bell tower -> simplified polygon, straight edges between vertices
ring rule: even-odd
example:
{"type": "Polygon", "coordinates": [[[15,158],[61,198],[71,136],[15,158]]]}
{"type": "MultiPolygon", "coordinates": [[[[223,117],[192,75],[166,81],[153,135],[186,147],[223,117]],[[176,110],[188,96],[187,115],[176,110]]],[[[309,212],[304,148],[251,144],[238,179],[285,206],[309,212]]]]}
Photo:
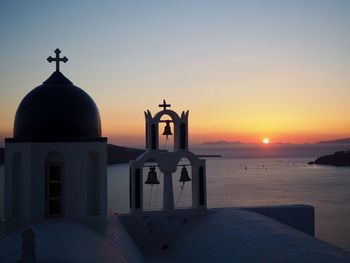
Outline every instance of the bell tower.
{"type": "Polygon", "coordinates": [[[153,117],[149,110],[145,111],[146,133],[146,152],[141,155],[135,160],[130,162],[130,209],[132,214],[144,211],[143,202],[143,184],[159,184],[155,167],[159,169],[163,177],[163,210],[168,211],[174,210],[173,174],[181,167],[181,175],[179,181],[183,183],[187,182],[191,182],[192,198],[192,209],[206,209],[207,205],[206,190],[206,173],[205,160],[199,159],[195,154],[188,150],[188,121],[189,111],[182,112],[180,116],[174,111],[167,109],[172,106],[163,99],[163,103],[158,106],[164,108],[153,117]],[[159,149],[159,126],[161,122],[167,124],[162,135],[169,136],[174,136],[174,152],[170,152],[159,149]],[[144,183],[143,176],[143,167],[149,167],[148,176],[144,183]],[[189,164],[181,164],[179,163],[182,158],[189,160],[189,164]],[[188,176],[187,166],[190,166],[191,170],[192,179],[188,176]],[[170,118],[166,120],[160,120],[165,115],[170,118]],[[172,123],[174,128],[174,132],[171,131],[170,123],[172,123]]]}

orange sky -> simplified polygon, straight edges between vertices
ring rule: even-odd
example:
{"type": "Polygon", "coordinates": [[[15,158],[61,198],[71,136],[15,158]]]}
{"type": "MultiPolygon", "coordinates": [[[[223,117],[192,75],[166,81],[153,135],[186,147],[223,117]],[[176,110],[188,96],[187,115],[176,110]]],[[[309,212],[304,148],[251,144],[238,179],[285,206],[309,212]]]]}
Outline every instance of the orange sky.
{"type": "Polygon", "coordinates": [[[256,1],[238,2],[233,1],[225,3],[186,1],[175,3],[150,2],[146,4],[116,3],[101,4],[80,2],[19,4],[12,1],[2,5],[0,12],[0,31],[3,35],[0,51],[0,140],[11,135],[15,112],[20,101],[29,91],[43,82],[53,71],[53,65],[47,63],[46,59],[58,46],[70,60],[61,67],[63,72],[76,85],[84,89],[94,99],[100,110],[104,137],[108,136],[110,142],[122,145],[142,145],[144,141],[144,110],[150,109],[153,114],[159,110],[158,105],[165,98],[175,111],[190,110],[190,143],[217,140],[260,142],[266,136],[273,142],[303,143],[331,139],[350,137],[350,31],[350,2],[342,1],[294,1],[256,1]]]}

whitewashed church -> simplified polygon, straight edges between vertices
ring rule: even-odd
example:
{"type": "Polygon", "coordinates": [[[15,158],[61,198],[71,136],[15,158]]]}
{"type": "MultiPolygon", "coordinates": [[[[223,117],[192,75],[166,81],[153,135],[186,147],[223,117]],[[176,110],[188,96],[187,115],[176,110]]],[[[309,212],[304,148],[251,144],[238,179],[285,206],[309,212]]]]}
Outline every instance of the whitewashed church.
{"type": "Polygon", "coordinates": [[[211,262],[350,262],[350,253],[314,238],[314,208],[306,205],[290,205],[274,207],[224,208],[207,208],[206,162],[189,150],[188,134],[189,130],[188,111],[179,114],[169,109],[170,105],[163,101],[162,110],[153,116],[149,110],[145,111],[146,137],[146,151],[135,160],[130,161],[129,187],[129,213],[118,215],[107,208],[107,138],[101,136],[101,122],[98,108],[91,97],[62,74],[60,70],[60,63],[66,63],[69,59],[60,56],[60,49],[55,49],[55,57],[50,56],[47,60],[56,64],[56,70],[43,84],[30,91],[22,100],[17,110],[14,122],[13,137],[5,139],[5,163],[4,196],[0,197],[4,205],[4,217],[0,223],[0,262],[211,262]],[[176,169],[181,169],[180,183],[190,184],[192,207],[185,209],[177,209],[174,204],[173,177],[176,169]],[[158,176],[162,176],[162,208],[150,211],[144,209],[144,184],[159,184],[158,176]],[[173,136],[174,152],[159,150],[159,126],[162,122],[166,124],[163,136],[173,136]],[[188,160],[187,164],[179,163],[182,159],[188,160]],[[149,168],[148,174],[143,174],[144,168],[149,168]]]}
{"type": "Polygon", "coordinates": [[[41,85],[29,92],[20,103],[15,116],[13,138],[6,138],[5,189],[5,219],[11,221],[41,221],[54,218],[78,219],[92,221],[100,221],[106,218],[107,211],[106,202],[106,171],[107,167],[106,158],[106,148],[107,138],[101,136],[101,123],[98,109],[91,97],[81,89],[77,87],[60,72],[59,63],[68,59],[59,58],[60,51],[56,49],[56,56],[56,71],[41,85]]]}

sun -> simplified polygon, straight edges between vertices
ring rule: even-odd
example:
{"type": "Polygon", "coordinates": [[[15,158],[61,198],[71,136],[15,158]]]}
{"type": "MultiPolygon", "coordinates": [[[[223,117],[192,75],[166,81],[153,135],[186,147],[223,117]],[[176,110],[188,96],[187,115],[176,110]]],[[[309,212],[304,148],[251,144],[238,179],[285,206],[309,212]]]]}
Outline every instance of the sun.
{"type": "Polygon", "coordinates": [[[265,144],[269,144],[270,142],[269,138],[265,138],[261,141],[265,144]]]}

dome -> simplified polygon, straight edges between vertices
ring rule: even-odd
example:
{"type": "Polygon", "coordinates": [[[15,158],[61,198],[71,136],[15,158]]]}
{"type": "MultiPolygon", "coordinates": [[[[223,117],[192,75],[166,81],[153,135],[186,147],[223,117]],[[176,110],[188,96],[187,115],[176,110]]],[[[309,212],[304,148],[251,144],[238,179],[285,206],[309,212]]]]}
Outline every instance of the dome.
{"type": "Polygon", "coordinates": [[[99,112],[97,106],[89,95],[81,89],[77,87],[59,71],[56,71],[41,85],[32,90],[24,97],[19,106],[16,113],[14,125],[14,139],[33,141],[45,141],[49,140],[54,141],[62,141],[76,139],[91,139],[101,137],[101,124],[99,112]]]}

